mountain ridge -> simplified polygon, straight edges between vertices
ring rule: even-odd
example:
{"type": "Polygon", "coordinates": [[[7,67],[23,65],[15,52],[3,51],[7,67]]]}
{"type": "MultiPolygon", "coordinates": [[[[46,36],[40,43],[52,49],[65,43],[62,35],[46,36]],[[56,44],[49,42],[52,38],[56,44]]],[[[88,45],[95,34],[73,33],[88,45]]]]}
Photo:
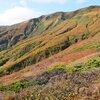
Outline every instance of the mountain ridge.
{"type": "MultiPolygon", "coordinates": [[[[54,21],[55,19],[55,25],[56,25],[58,21],[58,25],[60,21],[63,21],[72,17],[76,15],[75,14],[79,13],[83,11],[84,12],[84,8],[82,8],[82,9],[74,11],[75,12],[66,12],[68,13],[64,12],[59,12],[48,15],[44,16],[46,15],[41,16],[37,18],[31,19],[28,21],[23,22],[18,24],[16,24],[9,26],[6,27],[6,26],[1,27],[1,29],[4,29],[1,31],[6,30],[8,31],[2,32],[1,33],[1,34],[5,34],[10,31],[14,32],[13,33],[12,35],[8,36],[8,37],[15,38],[15,39],[18,38],[20,39],[21,37],[22,40],[28,37],[29,34],[31,38],[31,34],[35,33],[33,34],[36,35],[42,33],[44,31],[46,31],[46,29],[50,28],[50,24],[53,28],[52,23],[54,22],[50,21],[50,18],[50,17],[55,16],[54,21]],[[44,23],[40,22],[43,20],[47,20],[49,17],[49,20],[46,22],[49,23],[46,27],[47,28],[43,28],[43,26],[45,22],[44,23]],[[18,36],[14,36],[19,33],[20,33],[18,36]],[[37,32],[34,31],[37,30],[41,30],[37,32]],[[21,30],[19,31],[18,32],[17,34],[17,29],[18,30],[21,30]],[[56,16],[58,16],[57,20],[56,17],[56,16]],[[36,27],[40,26],[39,27],[39,28],[36,27]]],[[[95,9],[100,8],[99,6],[92,6],[85,8],[86,9],[93,9],[91,10],[95,9]]],[[[53,19],[52,17],[51,19],[53,19]]],[[[9,34],[11,34],[10,32],[9,34]]]]}

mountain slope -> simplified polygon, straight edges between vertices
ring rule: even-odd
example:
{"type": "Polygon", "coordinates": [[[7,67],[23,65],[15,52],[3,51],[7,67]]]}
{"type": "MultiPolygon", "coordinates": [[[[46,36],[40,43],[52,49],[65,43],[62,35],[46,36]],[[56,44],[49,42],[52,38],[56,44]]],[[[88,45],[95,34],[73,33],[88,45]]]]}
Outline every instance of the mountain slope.
{"type": "Polygon", "coordinates": [[[0,69],[1,75],[6,74],[13,73],[11,72],[16,71],[25,67],[36,63],[50,56],[63,50],[71,45],[86,39],[96,36],[100,36],[100,8],[99,6],[95,7],[96,6],[92,6],[90,7],[75,11],[76,12],[62,13],[56,13],[51,15],[45,16],[41,16],[41,17],[15,25],[11,26],[5,32],[1,32],[1,34],[0,43],[2,48],[5,49],[0,52],[0,64],[1,68],[0,69]]]}
{"type": "Polygon", "coordinates": [[[74,98],[77,100],[87,99],[91,100],[100,97],[98,90],[99,90],[99,86],[100,80],[99,81],[100,73],[100,40],[98,36],[97,36],[84,40],[71,46],[63,51],[62,51],[55,55],[51,56],[51,57],[36,64],[25,68],[24,69],[17,72],[12,73],[14,74],[4,76],[0,78],[0,90],[2,91],[0,94],[0,96],[6,99],[7,98],[8,100],[12,99],[17,100],[23,99],[22,100],[26,99],[37,100],[37,99],[44,100],[48,98],[51,100],[55,100],[55,98],[58,100],[60,99],[65,100],[66,100],[66,97],[69,100],[74,98]],[[91,92],[91,95],[87,95],[90,94],[91,92]],[[95,93],[94,91],[95,89],[95,93]]]}
{"type": "Polygon", "coordinates": [[[49,15],[44,15],[38,18],[33,19],[15,25],[9,26],[1,26],[0,29],[0,100],[67,100],[99,100],[100,96],[100,39],[100,6],[91,6],[89,7],[80,9],[76,11],[70,12],[59,12],[49,15]]]}

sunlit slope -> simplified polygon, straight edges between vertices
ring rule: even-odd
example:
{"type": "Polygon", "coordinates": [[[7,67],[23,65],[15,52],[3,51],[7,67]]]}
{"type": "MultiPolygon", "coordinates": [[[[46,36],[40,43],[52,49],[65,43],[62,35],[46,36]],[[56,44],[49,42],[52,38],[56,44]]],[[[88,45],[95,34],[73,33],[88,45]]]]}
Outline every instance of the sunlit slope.
{"type": "Polygon", "coordinates": [[[0,33],[1,37],[0,38],[0,44],[2,48],[4,44],[4,51],[3,49],[0,53],[0,63],[1,69],[0,67],[1,76],[4,74],[8,74],[13,72],[14,71],[21,69],[25,67],[36,63],[48,57],[65,49],[71,45],[86,39],[96,36],[100,37],[100,7],[93,6],[79,10],[78,10],[74,12],[64,13],[61,12],[46,16],[42,16],[39,18],[24,22],[10,27],[7,33],[0,33]]]}
{"type": "Polygon", "coordinates": [[[85,98],[85,99],[89,98],[94,99],[95,97],[99,99],[100,97],[99,93],[98,92],[100,84],[99,76],[100,78],[100,41],[98,36],[95,36],[77,43],[72,45],[66,49],[42,61],[38,63],[27,67],[19,71],[12,73],[12,74],[1,77],[0,78],[0,96],[8,98],[12,98],[16,100],[16,96],[18,100],[23,99],[32,99],[37,100],[37,94],[39,99],[43,100],[48,97],[49,98],[53,98],[51,99],[55,100],[55,98],[60,99],[58,98],[66,100],[66,98],[75,98],[80,100],[85,98]],[[91,95],[87,95],[90,93],[91,93],[91,95]],[[96,92],[93,91],[95,90],[96,92]]]}

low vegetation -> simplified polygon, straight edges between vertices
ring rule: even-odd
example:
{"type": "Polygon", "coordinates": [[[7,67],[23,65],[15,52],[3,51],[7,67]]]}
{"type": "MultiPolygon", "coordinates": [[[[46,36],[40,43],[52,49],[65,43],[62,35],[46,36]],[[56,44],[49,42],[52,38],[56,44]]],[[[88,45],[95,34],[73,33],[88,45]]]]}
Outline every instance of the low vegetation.
{"type": "MultiPolygon", "coordinates": [[[[87,74],[88,75],[88,77],[85,76],[86,75],[86,73],[90,72],[91,73],[91,70],[94,69],[94,70],[100,70],[100,58],[98,57],[90,60],[90,59],[88,63],[86,63],[85,65],[76,65],[72,67],[69,67],[65,65],[57,65],[49,69],[48,69],[47,73],[49,73],[49,76],[51,75],[52,77],[49,77],[50,79],[49,80],[48,83],[47,83],[47,81],[45,82],[50,85],[50,83],[52,83],[54,81],[54,83],[52,85],[54,85],[56,88],[53,88],[53,86],[51,87],[45,84],[48,90],[43,89],[45,86],[42,87],[43,90],[39,90],[38,92],[37,90],[34,90],[34,92],[25,98],[27,98],[27,100],[29,99],[31,99],[31,100],[34,99],[35,100],[41,99],[41,100],[55,100],[56,99],[56,100],[59,100],[59,99],[66,100],[67,98],[68,100],[74,99],[74,98],[78,98],[76,93],[75,93],[75,90],[74,90],[77,85],[79,85],[78,87],[80,88],[80,87],[82,87],[82,84],[83,86],[87,85],[91,79],[90,78],[92,74],[90,74],[90,77],[89,74],[87,74]],[[67,81],[68,82],[68,84],[65,81],[64,84],[63,83],[61,87],[59,87],[59,85],[57,85],[57,84],[59,84],[59,81],[58,80],[61,78],[65,77],[66,78],[69,77],[69,79],[67,79],[67,80],[69,80],[69,81],[67,81]],[[59,87],[59,89],[56,87],[56,85],[59,87]],[[54,85],[56,83],[56,85],[54,85]],[[56,91],[54,92],[54,90],[56,91]],[[45,91],[45,93],[43,91],[45,91]],[[60,74],[57,74],[60,73],[60,74]],[[60,76],[60,75],[62,75],[60,76]],[[73,75],[75,75],[73,76],[73,75]],[[60,77],[58,78],[58,77],[60,77]],[[81,82],[79,83],[79,82],[81,82]],[[50,89],[52,89],[50,90],[50,89]],[[53,90],[53,89],[55,89],[53,90]],[[53,76],[52,75],[53,75],[53,76]],[[58,76],[57,75],[58,75],[58,76]],[[84,77],[83,76],[84,76],[84,77]],[[58,80],[57,80],[58,79],[58,80]],[[58,82],[58,83],[57,83],[58,82]],[[46,94],[47,93],[47,94],[46,94]]],[[[44,74],[41,77],[44,77],[44,74]]],[[[41,85],[41,84],[38,84],[38,85],[41,85]]],[[[46,79],[45,77],[44,79],[46,79]]],[[[94,75],[95,75],[95,72],[94,75]]],[[[42,80],[41,81],[42,82],[42,80]]],[[[62,81],[64,81],[62,80],[62,81]]],[[[47,76],[48,76],[48,75],[47,76]]],[[[98,78],[97,78],[98,79],[98,78]]],[[[66,80],[65,80],[66,81],[66,80]]]]}
{"type": "MultiPolygon", "coordinates": [[[[27,100],[34,100],[32,99],[37,100],[39,99],[44,100],[59,100],[59,98],[63,100],[66,100],[66,98],[70,98],[74,99],[72,98],[77,98],[77,97],[74,90],[74,86],[76,87],[77,84],[79,84],[81,86],[79,83],[74,83],[79,80],[75,80],[79,78],[81,80],[80,78],[83,77],[85,71],[86,73],[91,72],[92,69],[97,70],[95,69],[100,70],[100,58],[98,57],[91,59],[87,62],[89,63],[83,64],[78,64],[74,66],[70,67],[69,67],[66,65],[57,65],[53,66],[46,71],[46,72],[39,76],[34,80],[30,82],[24,80],[13,83],[11,85],[7,86],[0,86],[0,91],[6,92],[7,93],[11,93],[16,92],[14,93],[19,93],[24,89],[34,87],[34,88],[33,92],[25,97],[21,97],[27,100]],[[53,81],[54,83],[52,84],[54,84],[58,82],[58,86],[60,84],[59,82],[63,82],[61,81],[57,81],[61,78],[62,80],[63,76],[65,78],[64,81],[68,76],[69,78],[68,84],[64,82],[64,84],[60,87],[59,88],[59,90],[57,87],[53,88],[55,87],[50,87],[50,85],[53,81]],[[48,90],[43,89],[45,88],[46,86],[48,90]],[[54,94],[54,90],[59,92],[55,92],[54,94]],[[71,78],[73,75],[72,81],[71,78]],[[75,73],[75,76],[73,76],[74,75],[75,73]],[[73,91],[72,89],[73,87],[73,91]],[[49,93],[51,94],[48,94],[49,93]]],[[[84,76],[84,78],[82,82],[84,82],[80,84],[86,85],[84,84],[88,84],[88,80],[89,80],[91,79],[86,80],[84,76]],[[87,83],[83,83],[86,81],[87,81],[87,83]]],[[[71,99],[67,99],[69,100],[71,99]]]]}

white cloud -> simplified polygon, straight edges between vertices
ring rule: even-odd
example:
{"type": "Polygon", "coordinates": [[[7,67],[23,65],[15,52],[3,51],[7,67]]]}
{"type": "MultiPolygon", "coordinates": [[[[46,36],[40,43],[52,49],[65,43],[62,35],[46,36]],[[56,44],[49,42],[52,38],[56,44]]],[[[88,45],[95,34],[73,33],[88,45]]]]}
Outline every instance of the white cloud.
{"type": "MultiPolygon", "coordinates": [[[[24,21],[29,19],[37,17],[43,14],[44,13],[42,13],[35,11],[34,10],[27,7],[27,4],[31,2],[32,4],[32,2],[35,3],[64,3],[68,2],[66,3],[70,2],[69,3],[73,1],[71,0],[20,0],[18,1],[19,5],[20,6],[15,6],[18,4],[15,2],[12,3],[12,7],[9,9],[8,9],[2,13],[0,13],[0,25],[10,25],[24,21]]],[[[73,2],[79,3],[77,4],[81,4],[89,0],[76,0],[73,2]]]]}
{"type": "Polygon", "coordinates": [[[82,4],[80,3],[84,3],[88,0],[76,0],[76,2],[82,4]]]}
{"type": "Polygon", "coordinates": [[[34,11],[26,7],[23,7],[18,6],[14,7],[10,9],[9,9],[4,12],[0,14],[0,25],[10,25],[21,22],[26,20],[40,16],[42,14],[40,12],[34,11]]]}

